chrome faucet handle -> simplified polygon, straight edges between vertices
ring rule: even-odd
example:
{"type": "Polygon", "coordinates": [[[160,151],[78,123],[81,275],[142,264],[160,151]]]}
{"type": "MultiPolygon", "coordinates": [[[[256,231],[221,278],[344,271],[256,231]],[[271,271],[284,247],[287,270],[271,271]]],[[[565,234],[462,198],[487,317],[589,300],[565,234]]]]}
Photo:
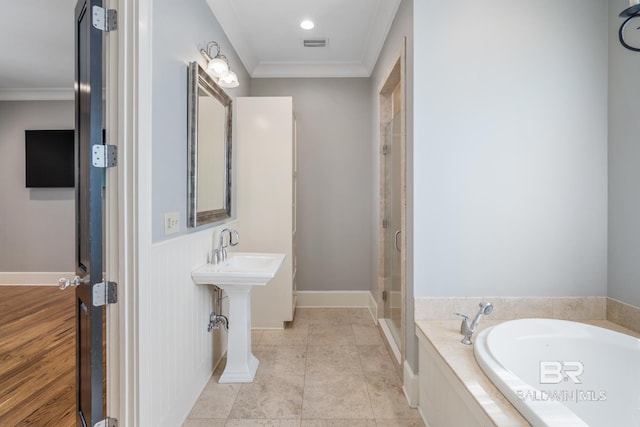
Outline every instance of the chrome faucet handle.
{"type": "Polygon", "coordinates": [[[218,248],[212,251],[210,263],[216,265],[214,264],[218,264],[223,261],[224,262],[222,249],[218,248]]]}
{"type": "Polygon", "coordinates": [[[470,330],[470,320],[468,316],[457,312],[454,313],[454,314],[463,318],[460,329],[460,333],[465,336],[470,330]]]}
{"type": "Polygon", "coordinates": [[[229,246],[235,246],[239,244],[239,236],[238,231],[232,228],[233,229],[230,229],[229,246]],[[233,238],[235,236],[235,241],[234,243],[233,238]]]}
{"type": "Polygon", "coordinates": [[[219,261],[223,261],[226,260],[227,254],[226,248],[229,246],[225,244],[224,238],[225,234],[229,234],[229,243],[231,243],[231,229],[227,228],[224,228],[224,229],[220,231],[219,236],[218,246],[217,250],[219,251],[219,261]]]}

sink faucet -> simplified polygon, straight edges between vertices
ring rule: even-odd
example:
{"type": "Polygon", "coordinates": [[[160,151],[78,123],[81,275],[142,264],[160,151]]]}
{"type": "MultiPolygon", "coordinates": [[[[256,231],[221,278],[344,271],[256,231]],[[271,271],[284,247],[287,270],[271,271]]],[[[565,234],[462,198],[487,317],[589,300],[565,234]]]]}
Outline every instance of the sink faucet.
{"type": "Polygon", "coordinates": [[[218,248],[213,251],[212,263],[215,264],[225,261],[227,257],[227,246],[236,246],[239,242],[239,234],[235,229],[231,228],[224,228],[219,234],[218,248]],[[224,244],[224,239],[226,233],[229,237],[228,240],[229,244],[227,245],[224,244]],[[235,237],[235,243],[234,240],[234,235],[235,237]]]}
{"type": "Polygon", "coordinates": [[[485,303],[483,302],[479,304],[480,309],[476,315],[471,322],[468,316],[456,312],[455,314],[459,316],[463,317],[461,325],[460,332],[464,337],[461,342],[467,345],[471,345],[472,343],[471,338],[476,329],[478,324],[480,320],[483,315],[489,315],[493,309],[493,305],[490,303],[485,303]]]}

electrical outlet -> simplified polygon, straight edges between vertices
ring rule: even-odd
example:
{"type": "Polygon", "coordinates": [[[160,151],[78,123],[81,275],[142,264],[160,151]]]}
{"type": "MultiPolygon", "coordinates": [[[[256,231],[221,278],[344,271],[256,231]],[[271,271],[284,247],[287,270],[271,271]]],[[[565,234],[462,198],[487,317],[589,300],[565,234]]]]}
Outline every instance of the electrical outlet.
{"type": "Polygon", "coordinates": [[[180,217],[179,212],[165,213],[165,222],[164,220],[165,228],[165,235],[173,234],[180,231],[179,223],[180,217]]]}

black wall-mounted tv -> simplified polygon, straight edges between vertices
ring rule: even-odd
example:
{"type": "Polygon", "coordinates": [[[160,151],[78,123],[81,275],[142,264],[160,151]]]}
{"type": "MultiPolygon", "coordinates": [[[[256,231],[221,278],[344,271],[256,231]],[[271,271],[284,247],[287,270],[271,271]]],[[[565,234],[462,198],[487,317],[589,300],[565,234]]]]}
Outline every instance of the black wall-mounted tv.
{"type": "Polygon", "coordinates": [[[25,130],[26,174],[26,188],[65,187],[74,187],[74,130],[25,130]]]}

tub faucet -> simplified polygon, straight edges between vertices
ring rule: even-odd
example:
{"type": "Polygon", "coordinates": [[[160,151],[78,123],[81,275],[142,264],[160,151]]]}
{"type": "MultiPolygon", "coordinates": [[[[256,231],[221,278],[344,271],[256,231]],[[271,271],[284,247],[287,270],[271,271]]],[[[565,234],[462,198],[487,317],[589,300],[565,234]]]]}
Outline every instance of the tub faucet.
{"type": "Polygon", "coordinates": [[[235,229],[231,228],[224,228],[219,234],[218,248],[213,251],[212,263],[215,264],[225,261],[227,257],[227,246],[236,246],[239,242],[239,234],[235,229]],[[228,239],[229,245],[224,245],[224,239],[226,233],[229,237],[228,239]],[[235,237],[235,243],[234,240],[234,235],[235,237]]]}
{"type": "Polygon", "coordinates": [[[471,345],[472,343],[471,338],[476,329],[478,324],[480,320],[483,315],[489,315],[493,309],[493,305],[490,303],[485,303],[483,302],[479,304],[480,309],[473,319],[474,320],[470,321],[469,317],[465,315],[456,312],[455,314],[459,316],[463,317],[461,325],[460,332],[464,337],[461,342],[466,345],[471,345]]]}

